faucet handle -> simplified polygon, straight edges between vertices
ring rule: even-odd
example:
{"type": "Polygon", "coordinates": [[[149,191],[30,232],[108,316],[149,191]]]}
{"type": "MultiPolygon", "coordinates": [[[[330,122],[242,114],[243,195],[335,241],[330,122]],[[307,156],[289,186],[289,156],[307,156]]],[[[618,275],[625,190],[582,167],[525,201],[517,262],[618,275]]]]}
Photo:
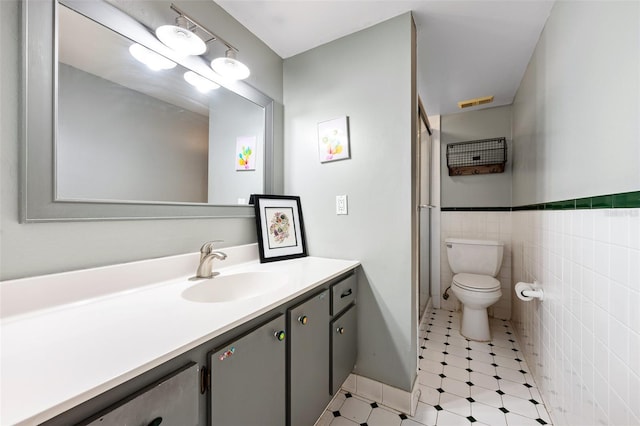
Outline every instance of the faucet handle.
{"type": "Polygon", "coordinates": [[[207,255],[211,253],[213,249],[213,245],[216,243],[224,242],[224,240],[213,240],[207,242],[203,244],[200,250],[201,254],[203,255],[207,255]]]}

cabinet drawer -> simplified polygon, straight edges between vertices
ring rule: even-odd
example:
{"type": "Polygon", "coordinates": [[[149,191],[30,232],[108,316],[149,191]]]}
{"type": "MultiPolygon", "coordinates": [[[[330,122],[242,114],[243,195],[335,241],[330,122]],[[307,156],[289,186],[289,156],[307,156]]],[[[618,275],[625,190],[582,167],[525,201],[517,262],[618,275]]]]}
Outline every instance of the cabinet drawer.
{"type": "Polygon", "coordinates": [[[339,313],[350,304],[355,301],[356,297],[357,283],[356,274],[353,274],[331,287],[332,298],[331,309],[331,315],[335,315],[339,313]]]}
{"type": "Polygon", "coordinates": [[[331,374],[330,372],[331,382],[330,389],[332,394],[335,394],[339,389],[353,369],[355,365],[357,353],[357,326],[356,305],[352,305],[345,312],[331,322],[331,374]]]}
{"type": "Polygon", "coordinates": [[[194,362],[180,370],[124,400],[95,417],[80,424],[93,426],[152,425],[175,425],[194,426],[198,425],[199,413],[199,367],[194,362]]]}

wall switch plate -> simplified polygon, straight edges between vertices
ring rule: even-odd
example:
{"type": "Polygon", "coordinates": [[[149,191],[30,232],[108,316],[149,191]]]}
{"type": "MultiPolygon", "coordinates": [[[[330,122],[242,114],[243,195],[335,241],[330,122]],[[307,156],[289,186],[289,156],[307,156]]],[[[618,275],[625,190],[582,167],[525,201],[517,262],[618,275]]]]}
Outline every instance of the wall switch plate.
{"type": "Polygon", "coordinates": [[[337,195],[336,198],[336,214],[339,215],[346,215],[348,214],[347,201],[347,195],[337,195]]]}

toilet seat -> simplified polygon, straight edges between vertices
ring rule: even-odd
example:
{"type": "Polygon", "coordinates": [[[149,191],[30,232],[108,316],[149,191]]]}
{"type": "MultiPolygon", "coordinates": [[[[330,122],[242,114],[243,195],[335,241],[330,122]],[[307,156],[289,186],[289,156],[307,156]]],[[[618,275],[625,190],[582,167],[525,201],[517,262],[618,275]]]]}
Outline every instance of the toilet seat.
{"type": "Polygon", "coordinates": [[[453,284],[458,287],[465,290],[477,292],[493,292],[500,289],[500,282],[496,279],[487,275],[472,274],[466,273],[458,273],[453,278],[453,284]]]}

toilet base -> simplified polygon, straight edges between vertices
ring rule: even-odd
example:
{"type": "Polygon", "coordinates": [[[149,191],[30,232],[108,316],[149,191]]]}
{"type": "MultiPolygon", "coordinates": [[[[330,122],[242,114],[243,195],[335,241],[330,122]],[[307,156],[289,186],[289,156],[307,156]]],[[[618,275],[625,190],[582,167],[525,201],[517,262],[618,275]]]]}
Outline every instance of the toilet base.
{"type": "Polygon", "coordinates": [[[491,337],[489,323],[487,308],[478,309],[470,308],[463,304],[462,319],[460,333],[466,338],[473,341],[486,342],[491,341],[491,337]]]}

